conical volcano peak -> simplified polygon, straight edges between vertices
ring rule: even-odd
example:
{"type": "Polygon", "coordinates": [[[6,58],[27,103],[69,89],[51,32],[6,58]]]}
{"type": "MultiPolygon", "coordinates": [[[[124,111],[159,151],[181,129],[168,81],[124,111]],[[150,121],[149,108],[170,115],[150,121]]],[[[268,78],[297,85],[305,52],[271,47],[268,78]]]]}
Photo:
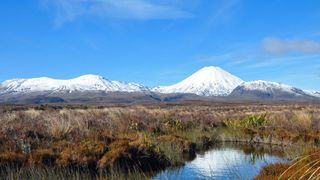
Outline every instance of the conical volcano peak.
{"type": "Polygon", "coordinates": [[[225,71],[223,69],[217,66],[206,66],[202,68],[197,72],[210,72],[221,71],[225,71]]]}
{"type": "Polygon", "coordinates": [[[242,81],[241,79],[233,75],[219,67],[212,66],[208,66],[199,70],[193,74],[188,78],[187,79],[195,81],[205,81],[214,83],[215,82],[225,82],[242,81]]]}
{"type": "Polygon", "coordinates": [[[161,87],[156,88],[153,90],[163,93],[193,93],[198,95],[207,96],[225,96],[231,93],[232,90],[243,82],[241,79],[231,74],[219,67],[212,66],[208,66],[199,70],[184,80],[178,83],[171,86],[161,87]]]}
{"type": "Polygon", "coordinates": [[[207,66],[205,67],[204,67],[194,73],[195,74],[211,75],[209,74],[213,75],[216,74],[227,73],[226,71],[219,67],[213,66],[207,66]]]}

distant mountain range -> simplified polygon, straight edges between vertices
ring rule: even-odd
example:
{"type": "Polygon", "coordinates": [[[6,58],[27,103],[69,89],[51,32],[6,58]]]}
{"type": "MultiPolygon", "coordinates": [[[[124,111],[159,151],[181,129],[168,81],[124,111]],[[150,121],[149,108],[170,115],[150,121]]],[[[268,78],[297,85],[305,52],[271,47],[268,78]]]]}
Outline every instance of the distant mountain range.
{"type": "Polygon", "coordinates": [[[149,89],[143,85],[132,83],[126,83],[118,81],[111,81],[104,78],[100,76],[94,75],[84,75],[77,78],[72,79],[68,80],[58,80],[45,77],[28,79],[18,79],[8,80],[3,82],[0,87],[0,93],[21,93],[40,92],[44,91],[61,92],[70,92],[68,93],[77,92],[93,91],[116,92],[140,92],[149,91],[149,89]]]}
{"type": "Polygon", "coordinates": [[[14,79],[5,81],[0,84],[0,103],[123,103],[146,102],[167,102],[183,100],[222,100],[226,101],[239,100],[251,100],[264,101],[269,100],[278,101],[320,101],[320,92],[307,91],[287,85],[279,83],[259,80],[257,81],[246,82],[218,67],[209,66],[201,69],[182,81],[174,85],[151,88],[135,83],[127,83],[119,81],[111,81],[100,76],[94,75],[86,75],[76,78],[68,80],[58,80],[45,77],[28,79],[14,79]]]}

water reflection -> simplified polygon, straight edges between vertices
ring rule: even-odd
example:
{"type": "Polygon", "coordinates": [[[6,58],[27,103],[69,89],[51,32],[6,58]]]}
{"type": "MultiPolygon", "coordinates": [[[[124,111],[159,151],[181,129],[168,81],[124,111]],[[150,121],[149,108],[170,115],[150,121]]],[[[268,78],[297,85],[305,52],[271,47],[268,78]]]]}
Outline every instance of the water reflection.
{"type": "Polygon", "coordinates": [[[197,157],[193,161],[189,162],[184,166],[177,168],[168,169],[160,173],[152,179],[251,179],[258,174],[259,170],[264,166],[268,164],[278,162],[282,162],[286,161],[283,155],[283,149],[278,147],[266,146],[250,146],[241,144],[237,144],[223,143],[225,144],[220,144],[207,151],[203,153],[197,154],[197,157]]]}

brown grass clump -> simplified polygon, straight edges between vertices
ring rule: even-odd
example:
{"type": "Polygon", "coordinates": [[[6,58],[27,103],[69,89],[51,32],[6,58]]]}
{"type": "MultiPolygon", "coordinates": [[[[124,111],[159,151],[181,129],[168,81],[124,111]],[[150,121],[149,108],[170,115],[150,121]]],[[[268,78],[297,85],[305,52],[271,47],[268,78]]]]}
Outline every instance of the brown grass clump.
{"type": "Polygon", "coordinates": [[[275,163],[277,164],[273,164],[263,167],[260,172],[258,176],[254,178],[256,179],[254,180],[278,180],[278,178],[284,171],[290,167],[290,165],[289,164],[279,163],[275,163]]]}
{"type": "Polygon", "coordinates": [[[103,155],[107,150],[107,148],[103,142],[99,141],[95,141],[86,139],[82,141],[78,144],[74,144],[70,146],[63,149],[59,155],[57,162],[58,165],[64,167],[73,167],[71,166],[80,167],[88,167],[97,168],[95,167],[98,161],[103,155]]]}
{"type": "Polygon", "coordinates": [[[30,156],[29,163],[32,164],[39,165],[54,166],[55,164],[55,162],[58,156],[58,154],[51,149],[38,149],[31,153],[31,158],[30,156]]]}
{"type": "Polygon", "coordinates": [[[3,152],[1,153],[0,154],[0,167],[10,166],[15,167],[20,167],[27,164],[27,159],[26,155],[18,153],[12,152],[3,152]]]}
{"type": "Polygon", "coordinates": [[[157,152],[152,148],[144,146],[145,145],[134,143],[136,142],[130,143],[128,139],[119,140],[112,143],[109,145],[110,150],[100,159],[99,163],[99,167],[104,169],[105,168],[127,170],[135,168],[144,171],[156,170],[160,168],[163,168],[169,165],[170,163],[165,157],[157,152]]]}
{"type": "Polygon", "coordinates": [[[57,164],[62,167],[66,167],[76,164],[76,159],[77,155],[76,152],[74,152],[72,148],[65,148],[59,155],[59,157],[57,161],[57,164]]]}
{"type": "Polygon", "coordinates": [[[104,168],[108,166],[113,166],[119,157],[123,155],[129,147],[129,140],[119,140],[110,144],[109,148],[110,150],[100,159],[99,164],[100,167],[104,168]]]}
{"type": "Polygon", "coordinates": [[[100,141],[95,141],[88,139],[84,139],[80,144],[78,151],[80,151],[82,156],[101,156],[106,151],[106,147],[104,143],[100,141]]]}
{"type": "Polygon", "coordinates": [[[105,142],[103,143],[109,144],[115,140],[116,138],[113,133],[109,130],[100,130],[102,131],[98,132],[98,138],[99,140],[105,142]]]}
{"type": "Polygon", "coordinates": [[[162,135],[158,137],[157,140],[161,142],[161,141],[170,142],[180,146],[182,150],[183,153],[195,153],[195,143],[191,142],[186,139],[176,135],[162,135]]]}
{"type": "Polygon", "coordinates": [[[302,131],[306,131],[310,129],[312,124],[312,117],[310,113],[303,111],[297,111],[299,112],[295,112],[296,120],[296,122],[294,124],[298,129],[302,131]]]}
{"type": "Polygon", "coordinates": [[[261,170],[259,175],[255,178],[258,179],[311,179],[318,179],[320,175],[319,168],[320,170],[320,149],[318,148],[308,148],[303,152],[302,156],[294,160],[292,163],[288,164],[279,163],[270,165],[265,167],[261,170]]]}

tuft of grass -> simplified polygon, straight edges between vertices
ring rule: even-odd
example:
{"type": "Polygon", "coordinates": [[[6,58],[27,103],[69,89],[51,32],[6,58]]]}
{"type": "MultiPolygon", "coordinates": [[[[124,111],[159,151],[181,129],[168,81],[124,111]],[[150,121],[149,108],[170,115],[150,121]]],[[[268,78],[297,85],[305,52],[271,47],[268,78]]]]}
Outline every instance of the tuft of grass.
{"type": "Polygon", "coordinates": [[[58,156],[56,152],[55,152],[51,149],[38,149],[31,153],[31,156],[29,160],[29,163],[34,165],[38,165],[43,166],[41,165],[50,166],[54,166],[58,156]]]}
{"type": "MultiPolygon", "coordinates": [[[[282,163],[275,163],[277,164],[273,164],[263,167],[260,171],[259,175],[256,178],[255,176],[255,180],[278,180],[278,178],[284,171],[290,167],[290,165],[282,163]]],[[[287,176],[286,178],[288,178],[287,176]]]]}
{"type": "Polygon", "coordinates": [[[290,163],[284,164],[274,164],[264,167],[260,172],[256,179],[318,179],[320,176],[320,171],[319,173],[320,165],[320,149],[318,148],[306,148],[302,155],[295,159],[290,163]]]}
{"type": "Polygon", "coordinates": [[[265,113],[257,115],[258,114],[252,114],[248,115],[243,118],[239,120],[235,120],[227,119],[223,122],[230,128],[235,128],[233,129],[242,128],[255,128],[263,126],[268,122],[266,118],[267,114],[265,113]]]}
{"type": "Polygon", "coordinates": [[[28,160],[26,155],[24,154],[12,152],[4,152],[0,153],[0,168],[8,166],[19,167],[21,167],[27,164],[27,160],[28,160]]]}
{"type": "Polygon", "coordinates": [[[101,169],[107,169],[105,168],[114,169],[129,170],[133,168],[137,168],[143,171],[154,171],[158,169],[162,169],[170,165],[171,163],[155,146],[147,143],[147,145],[141,142],[137,141],[132,142],[128,139],[123,139],[114,142],[109,145],[109,151],[103,155],[98,164],[101,169]]]}

